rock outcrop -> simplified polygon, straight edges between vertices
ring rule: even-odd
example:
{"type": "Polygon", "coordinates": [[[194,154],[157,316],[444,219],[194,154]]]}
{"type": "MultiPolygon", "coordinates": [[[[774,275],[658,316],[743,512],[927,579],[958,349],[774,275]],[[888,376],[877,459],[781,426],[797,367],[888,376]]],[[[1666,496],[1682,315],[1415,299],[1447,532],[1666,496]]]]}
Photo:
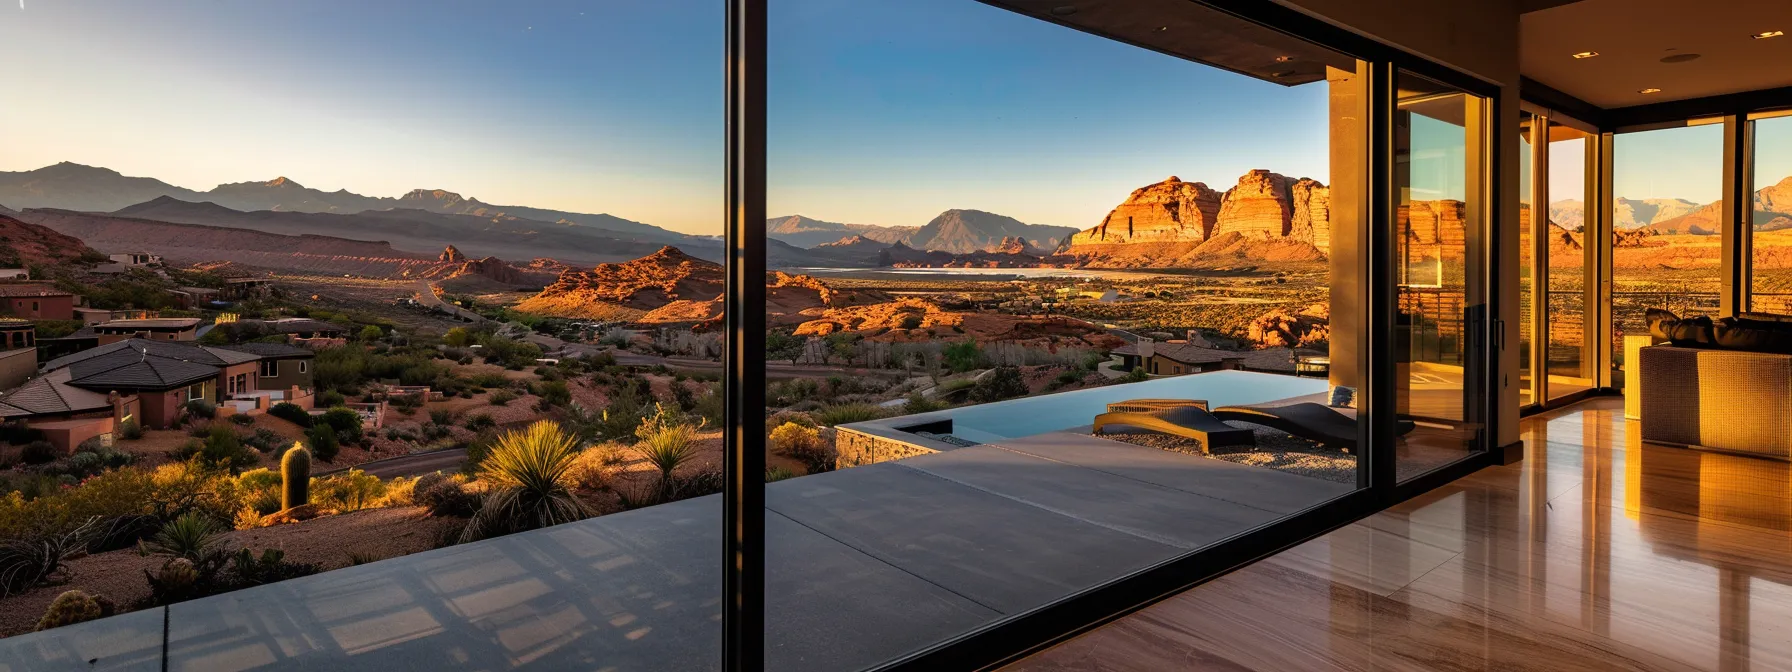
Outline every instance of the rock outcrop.
{"type": "Polygon", "coordinates": [[[688,300],[711,301],[723,292],[724,271],[722,265],[692,257],[673,247],[667,246],[650,255],[626,262],[601,264],[588,271],[567,272],[537,295],[517,304],[517,310],[534,314],[612,320],[632,319],[673,302],[688,300]]]}
{"type": "Polygon", "coordinates": [[[459,263],[468,260],[457,248],[452,245],[447,245],[439,257],[439,260],[445,263],[459,263]]]}
{"type": "Polygon", "coordinates": [[[1223,195],[1198,182],[1190,183],[1175,177],[1136,190],[1095,227],[1076,234],[1058,252],[1066,263],[1109,268],[1191,266],[1247,260],[1276,261],[1322,261],[1331,242],[1329,188],[1310,178],[1294,179],[1259,168],[1245,174],[1223,195]]]}

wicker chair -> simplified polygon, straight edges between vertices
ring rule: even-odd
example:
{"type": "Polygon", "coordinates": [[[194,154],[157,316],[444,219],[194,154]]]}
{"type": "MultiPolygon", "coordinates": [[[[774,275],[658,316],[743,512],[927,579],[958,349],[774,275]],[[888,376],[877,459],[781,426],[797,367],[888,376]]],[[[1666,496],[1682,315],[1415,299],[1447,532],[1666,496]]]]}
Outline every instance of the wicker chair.
{"type": "Polygon", "coordinates": [[[1691,348],[1659,345],[1639,349],[1637,367],[1641,375],[1641,437],[1644,441],[1713,449],[1792,460],[1792,355],[1742,351],[1691,348]]]}

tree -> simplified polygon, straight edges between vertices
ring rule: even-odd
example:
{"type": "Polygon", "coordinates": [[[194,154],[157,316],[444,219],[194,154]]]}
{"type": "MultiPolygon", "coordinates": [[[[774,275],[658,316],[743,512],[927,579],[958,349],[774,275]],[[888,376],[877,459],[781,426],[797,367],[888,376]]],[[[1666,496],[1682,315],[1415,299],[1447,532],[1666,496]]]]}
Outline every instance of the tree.
{"type": "Polygon", "coordinates": [[[471,331],[464,327],[453,327],[446,331],[443,336],[444,343],[453,347],[464,347],[468,345],[472,342],[473,338],[471,331]]]}
{"type": "Polygon", "coordinates": [[[802,355],[804,342],[795,336],[777,331],[768,331],[766,335],[766,359],[771,360],[790,360],[794,366],[802,355]]]}
{"type": "Polygon", "coordinates": [[[376,341],[384,336],[384,331],[375,325],[365,325],[359,333],[360,340],[368,342],[376,341]]]}
{"type": "Polygon", "coordinates": [[[956,373],[962,373],[978,368],[983,365],[984,355],[981,348],[972,339],[947,345],[943,353],[946,366],[956,373]]]}
{"type": "Polygon", "coordinates": [[[973,401],[985,403],[1016,397],[1024,396],[1030,392],[1017,367],[1001,367],[992,371],[971,390],[970,395],[973,401]]]}

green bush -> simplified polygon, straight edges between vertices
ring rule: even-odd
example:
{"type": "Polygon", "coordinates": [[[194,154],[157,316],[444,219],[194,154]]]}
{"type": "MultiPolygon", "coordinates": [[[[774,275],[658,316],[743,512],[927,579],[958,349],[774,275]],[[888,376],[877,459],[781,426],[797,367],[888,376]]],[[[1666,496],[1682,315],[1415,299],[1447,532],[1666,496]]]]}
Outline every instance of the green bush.
{"type": "Polygon", "coordinates": [[[309,412],[297,405],[289,402],[279,402],[269,409],[268,413],[273,416],[292,423],[302,427],[309,427],[312,423],[312,417],[309,412]]]}
{"type": "Polygon", "coordinates": [[[21,451],[21,460],[27,464],[46,464],[55,460],[58,456],[59,452],[53,444],[46,440],[36,440],[26,444],[21,451]]]}
{"type": "Polygon", "coordinates": [[[921,392],[913,392],[905,399],[903,410],[905,414],[916,414],[933,412],[946,408],[947,404],[926,398],[921,392]]]}
{"type": "Polygon", "coordinates": [[[1149,375],[1143,367],[1135,367],[1125,376],[1121,378],[1121,381],[1127,383],[1134,383],[1143,382],[1149,379],[1149,375]]]}
{"type": "Polygon", "coordinates": [[[217,424],[210,427],[203,441],[189,443],[181,452],[180,457],[190,459],[196,458],[207,467],[221,469],[234,473],[255,466],[259,461],[258,454],[242,443],[241,439],[234,429],[224,424],[217,424]]]}
{"type": "Polygon", "coordinates": [[[417,505],[426,508],[432,515],[443,516],[466,517],[474,515],[480,509],[480,499],[477,494],[468,491],[460,477],[435,473],[430,473],[419,477],[413,486],[412,493],[412,501],[417,505]]]}
{"type": "Polygon", "coordinates": [[[1014,367],[1001,367],[994,370],[971,390],[970,395],[974,402],[984,403],[1028,395],[1029,391],[1018,369],[1014,367]]]}
{"type": "Polygon", "coordinates": [[[973,341],[967,340],[947,345],[942,352],[946,366],[955,372],[960,373],[966,372],[982,367],[985,360],[983,350],[973,341]]]}
{"type": "Polygon", "coordinates": [[[352,469],[345,473],[317,479],[314,485],[316,502],[320,507],[345,512],[357,511],[380,506],[386,493],[386,488],[379,478],[357,469],[352,469]]]}
{"type": "Polygon", "coordinates": [[[124,422],[119,426],[118,433],[119,438],[123,440],[140,440],[144,435],[144,431],[140,423],[133,418],[124,422]]]}
{"type": "Polygon", "coordinates": [[[565,406],[571,402],[570,390],[566,382],[562,380],[551,380],[539,383],[536,387],[535,394],[541,398],[542,403],[551,406],[565,406]]]}
{"type": "Polygon", "coordinates": [[[327,408],[332,407],[339,406],[345,403],[346,399],[343,393],[333,390],[327,390],[318,394],[316,400],[317,405],[327,408]]]}
{"type": "Polygon", "coordinates": [[[256,422],[253,417],[246,414],[239,414],[241,413],[230,416],[230,420],[231,422],[240,426],[247,426],[252,425],[256,422]]]}
{"type": "Polygon", "coordinates": [[[491,393],[488,398],[488,404],[496,406],[504,406],[518,398],[516,394],[507,390],[498,390],[491,393]]]}
{"type": "Polygon", "coordinates": [[[468,416],[465,422],[465,427],[470,430],[476,432],[495,427],[495,421],[489,414],[479,413],[468,416]]]}
{"type": "Polygon", "coordinates": [[[360,413],[347,407],[339,406],[330,409],[318,417],[319,421],[330,426],[338,440],[345,443],[354,443],[360,441],[363,436],[363,419],[360,413]]]}
{"type": "Polygon", "coordinates": [[[339,444],[334,430],[328,423],[318,423],[306,430],[305,437],[311,453],[324,462],[332,462],[339,450],[339,444]]]}
{"type": "Polygon", "coordinates": [[[215,405],[208,401],[203,399],[193,399],[185,403],[182,407],[190,418],[212,419],[216,417],[217,411],[215,405]]]}

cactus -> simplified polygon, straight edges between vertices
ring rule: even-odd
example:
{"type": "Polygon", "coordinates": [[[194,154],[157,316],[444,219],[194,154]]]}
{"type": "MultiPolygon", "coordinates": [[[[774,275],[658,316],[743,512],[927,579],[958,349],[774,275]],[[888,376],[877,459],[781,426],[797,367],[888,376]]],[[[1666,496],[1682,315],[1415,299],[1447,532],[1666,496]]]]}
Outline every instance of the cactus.
{"type": "Polygon", "coordinates": [[[69,590],[56,597],[36,625],[35,630],[40,631],[96,619],[102,617],[103,611],[100,601],[93,596],[78,590],[69,590]]]}
{"type": "Polygon", "coordinates": [[[295,443],[293,447],[286,452],[281,462],[282,488],[282,510],[289,510],[309,503],[310,468],[311,454],[301,444],[295,443]]]}

